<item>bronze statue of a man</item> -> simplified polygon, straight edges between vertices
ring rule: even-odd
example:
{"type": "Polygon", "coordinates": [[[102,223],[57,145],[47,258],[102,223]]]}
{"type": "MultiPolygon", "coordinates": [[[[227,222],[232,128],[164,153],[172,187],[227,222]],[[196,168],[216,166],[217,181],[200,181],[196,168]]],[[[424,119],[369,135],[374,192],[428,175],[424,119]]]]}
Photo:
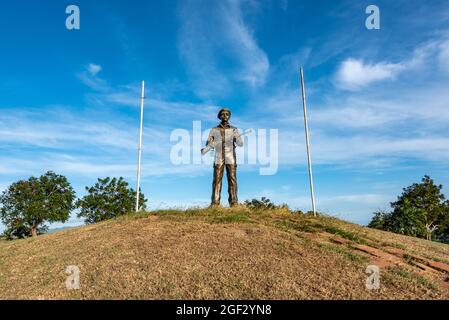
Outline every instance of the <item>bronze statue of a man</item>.
{"type": "Polygon", "coordinates": [[[212,205],[219,205],[220,203],[222,186],[222,180],[225,168],[226,169],[228,184],[229,202],[230,206],[234,206],[238,204],[236,171],[237,167],[236,154],[235,150],[237,146],[242,147],[243,145],[242,136],[237,128],[228,124],[231,117],[231,111],[226,108],[219,110],[218,117],[222,122],[216,127],[212,128],[209,134],[208,140],[205,148],[201,150],[203,154],[207,153],[210,149],[215,149],[214,173],[213,180],[212,205]]]}

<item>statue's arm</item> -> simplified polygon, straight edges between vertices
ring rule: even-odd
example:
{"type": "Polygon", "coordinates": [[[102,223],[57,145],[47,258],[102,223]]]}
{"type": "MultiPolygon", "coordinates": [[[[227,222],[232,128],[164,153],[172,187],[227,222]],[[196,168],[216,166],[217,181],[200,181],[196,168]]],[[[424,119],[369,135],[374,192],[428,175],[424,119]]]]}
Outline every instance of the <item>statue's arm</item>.
{"type": "Polygon", "coordinates": [[[214,129],[211,129],[209,133],[208,139],[206,143],[206,147],[209,147],[214,148],[214,140],[215,142],[214,133],[214,129]]]}
{"type": "Polygon", "coordinates": [[[242,135],[238,129],[235,129],[234,132],[234,140],[235,144],[239,147],[243,147],[243,142],[242,135]]]}
{"type": "Polygon", "coordinates": [[[201,149],[201,152],[203,155],[207,153],[211,150],[215,148],[215,142],[214,133],[214,129],[211,129],[206,143],[206,147],[201,149]]]}

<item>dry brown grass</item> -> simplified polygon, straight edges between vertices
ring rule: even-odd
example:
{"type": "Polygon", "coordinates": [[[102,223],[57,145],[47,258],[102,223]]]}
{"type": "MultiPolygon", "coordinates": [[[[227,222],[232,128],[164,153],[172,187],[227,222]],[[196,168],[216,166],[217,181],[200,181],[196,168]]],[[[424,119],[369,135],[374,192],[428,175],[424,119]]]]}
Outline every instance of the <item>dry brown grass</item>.
{"type": "Polygon", "coordinates": [[[449,246],[370,229],[331,218],[294,215],[287,211],[274,211],[252,212],[244,208],[211,210],[201,209],[161,211],[128,216],[98,224],[13,242],[0,242],[0,299],[448,299],[447,273],[425,265],[427,260],[418,263],[409,255],[446,263],[449,256],[449,246]],[[381,290],[373,291],[365,289],[365,268],[374,262],[381,267],[381,290]],[[66,269],[70,265],[77,265],[81,271],[81,290],[72,291],[65,289],[66,269]]]}

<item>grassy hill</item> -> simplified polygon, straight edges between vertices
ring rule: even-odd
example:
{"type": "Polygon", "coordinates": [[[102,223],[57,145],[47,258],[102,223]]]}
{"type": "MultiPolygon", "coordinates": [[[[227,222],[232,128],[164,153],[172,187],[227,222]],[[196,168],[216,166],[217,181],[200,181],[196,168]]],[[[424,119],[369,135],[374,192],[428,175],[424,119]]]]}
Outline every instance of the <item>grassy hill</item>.
{"type": "Polygon", "coordinates": [[[11,242],[0,241],[0,299],[7,299],[398,299],[449,299],[449,246],[418,239],[370,229],[331,218],[294,215],[287,211],[277,210],[258,212],[251,212],[244,208],[232,209],[195,209],[184,211],[169,210],[131,215],[98,224],[67,230],[30,239],[11,242]],[[381,290],[368,290],[364,287],[367,276],[365,272],[367,265],[378,265],[381,270],[381,290]],[[65,289],[66,267],[75,264],[81,271],[81,290],[65,289]]]}

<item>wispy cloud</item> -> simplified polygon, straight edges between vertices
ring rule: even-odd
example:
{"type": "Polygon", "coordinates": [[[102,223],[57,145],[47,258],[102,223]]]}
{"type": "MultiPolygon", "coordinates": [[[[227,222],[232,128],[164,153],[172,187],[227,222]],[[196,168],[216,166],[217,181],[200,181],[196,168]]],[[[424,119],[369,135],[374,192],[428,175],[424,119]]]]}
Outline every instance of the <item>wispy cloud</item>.
{"type": "Polygon", "coordinates": [[[182,2],[180,13],[181,27],[179,32],[178,43],[180,54],[185,62],[186,67],[194,82],[194,89],[200,97],[209,98],[215,95],[222,96],[227,94],[231,90],[233,81],[242,82],[253,88],[264,84],[270,67],[268,58],[264,51],[259,47],[250,28],[244,19],[242,8],[247,2],[243,1],[226,0],[219,3],[202,2],[190,0],[182,2]]]}
{"type": "Polygon", "coordinates": [[[100,91],[107,91],[108,87],[108,85],[106,81],[100,77],[99,77],[98,73],[102,70],[101,66],[93,63],[89,63],[85,68],[85,70],[77,74],[77,77],[87,86],[93,90],[100,91]]]}
{"type": "Polygon", "coordinates": [[[439,47],[440,51],[438,56],[438,60],[441,67],[445,72],[449,74],[449,40],[447,40],[439,44],[439,47]]]}
{"type": "Polygon", "coordinates": [[[105,114],[102,122],[95,121],[97,115],[87,112],[79,112],[75,113],[67,111],[64,106],[47,108],[43,111],[39,110],[30,110],[23,112],[4,112],[11,115],[0,115],[0,141],[3,145],[8,144],[15,147],[22,146],[31,146],[58,149],[74,149],[81,146],[93,146],[105,148],[118,148],[129,149],[134,147],[134,142],[130,133],[126,122],[113,120],[105,114]]]}
{"type": "Polygon", "coordinates": [[[252,87],[256,87],[265,83],[266,77],[269,70],[269,63],[268,58],[264,51],[259,47],[249,27],[243,19],[242,6],[241,2],[237,1],[229,1],[228,5],[223,8],[222,14],[224,25],[223,30],[226,31],[223,35],[228,41],[233,52],[240,63],[239,69],[242,70],[236,74],[237,80],[241,80],[247,83],[252,87]]]}

